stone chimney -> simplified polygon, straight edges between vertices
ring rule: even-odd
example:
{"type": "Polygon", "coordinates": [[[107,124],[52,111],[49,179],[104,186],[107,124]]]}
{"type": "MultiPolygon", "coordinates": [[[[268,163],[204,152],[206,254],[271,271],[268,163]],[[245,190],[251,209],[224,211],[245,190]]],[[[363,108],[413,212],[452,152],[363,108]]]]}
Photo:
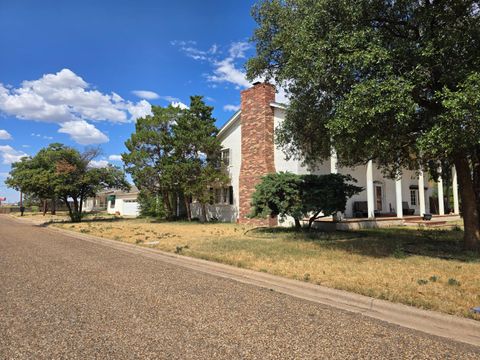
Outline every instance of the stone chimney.
{"type": "Polygon", "coordinates": [[[255,83],[252,87],[241,92],[241,165],[239,181],[239,200],[240,204],[239,215],[239,222],[259,225],[274,226],[277,222],[277,218],[261,219],[252,219],[246,218],[251,211],[251,199],[256,185],[259,181],[261,177],[269,173],[275,172],[274,157],[274,117],[273,108],[269,105],[275,101],[275,86],[265,83],[255,83]]]}

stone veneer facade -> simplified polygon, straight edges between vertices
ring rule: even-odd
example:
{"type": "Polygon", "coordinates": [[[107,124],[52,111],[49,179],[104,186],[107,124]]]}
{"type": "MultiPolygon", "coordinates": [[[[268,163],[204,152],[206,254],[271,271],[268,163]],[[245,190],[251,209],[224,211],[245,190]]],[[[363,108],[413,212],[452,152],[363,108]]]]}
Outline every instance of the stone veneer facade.
{"type": "Polygon", "coordinates": [[[256,186],[260,180],[261,176],[275,172],[274,153],[274,111],[270,104],[275,101],[275,86],[265,83],[257,83],[251,88],[241,92],[241,165],[239,181],[239,222],[257,225],[269,226],[273,226],[277,224],[277,218],[259,219],[249,219],[248,215],[251,211],[251,198],[256,186]]]}

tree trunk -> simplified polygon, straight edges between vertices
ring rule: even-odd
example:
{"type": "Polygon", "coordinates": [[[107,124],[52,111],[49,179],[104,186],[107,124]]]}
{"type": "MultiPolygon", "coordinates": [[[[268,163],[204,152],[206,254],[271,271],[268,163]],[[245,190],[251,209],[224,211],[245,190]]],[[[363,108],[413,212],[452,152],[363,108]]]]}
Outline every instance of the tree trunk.
{"type": "Polygon", "coordinates": [[[56,199],[57,198],[53,197],[51,203],[51,215],[56,215],[56,199]]]}
{"type": "Polygon", "coordinates": [[[477,198],[472,180],[471,171],[468,159],[463,156],[460,156],[455,159],[455,165],[458,179],[460,196],[462,203],[462,213],[464,224],[464,248],[467,250],[475,250],[479,248],[480,238],[479,214],[477,206],[477,198]]]}
{"type": "Polygon", "coordinates": [[[83,211],[83,195],[80,197],[79,210],[80,215],[82,215],[83,211]]]}
{"type": "Polygon", "coordinates": [[[207,216],[206,205],[205,203],[201,203],[201,220],[200,218],[201,223],[203,223],[207,222],[207,216]]]}
{"type": "Polygon", "coordinates": [[[72,222],[74,221],[74,217],[71,207],[70,202],[69,204],[68,199],[67,197],[63,197],[65,198],[63,199],[67,207],[69,212],[69,216],[70,216],[72,222]]]}
{"type": "Polygon", "coordinates": [[[164,194],[163,192],[163,199],[167,213],[166,216],[167,219],[171,219],[172,217],[172,207],[170,201],[170,197],[168,193],[169,192],[165,192],[164,194]]]}
{"type": "Polygon", "coordinates": [[[191,209],[189,200],[188,196],[184,196],[184,200],[185,204],[187,217],[188,221],[191,221],[192,219],[191,213],[191,209]]]}
{"type": "Polygon", "coordinates": [[[320,211],[316,213],[311,217],[309,218],[308,229],[310,230],[314,222],[318,217],[318,216],[320,213],[320,211]]]}
{"type": "Polygon", "coordinates": [[[295,217],[294,219],[295,223],[295,228],[297,229],[301,229],[301,224],[299,219],[295,217]]]}
{"type": "Polygon", "coordinates": [[[72,221],[75,222],[81,222],[81,214],[79,211],[79,207],[78,198],[74,197],[73,198],[73,206],[74,204],[73,210],[73,214],[72,221]]]}
{"type": "Polygon", "coordinates": [[[45,216],[48,210],[48,204],[46,199],[44,199],[43,202],[43,216],[45,216]]]}

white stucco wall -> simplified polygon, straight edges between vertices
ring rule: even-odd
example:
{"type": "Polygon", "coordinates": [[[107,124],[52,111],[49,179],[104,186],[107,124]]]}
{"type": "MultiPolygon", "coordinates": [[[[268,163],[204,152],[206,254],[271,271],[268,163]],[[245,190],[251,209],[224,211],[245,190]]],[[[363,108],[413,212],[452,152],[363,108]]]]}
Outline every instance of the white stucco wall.
{"type": "MultiPolygon", "coordinates": [[[[275,168],[277,172],[289,172],[297,174],[307,174],[308,170],[306,167],[302,166],[301,161],[292,158],[288,160],[286,159],[286,155],[282,149],[277,145],[275,145],[274,152],[274,158],[275,168]]],[[[276,129],[281,125],[285,118],[285,110],[280,108],[274,107],[274,129],[276,129]]]]}
{"type": "MultiPolygon", "coordinates": [[[[207,205],[207,217],[210,219],[215,218],[222,222],[236,222],[238,215],[238,210],[240,205],[239,200],[239,179],[241,164],[241,134],[240,119],[239,117],[226,128],[219,136],[222,145],[222,149],[230,149],[230,164],[227,169],[230,179],[230,184],[233,188],[233,205],[223,204],[207,205]]],[[[192,217],[200,218],[201,211],[200,204],[194,202],[191,206],[192,217]]]]}
{"type": "Polygon", "coordinates": [[[239,180],[241,164],[241,132],[240,119],[237,119],[221,136],[222,149],[230,149],[230,164],[228,168],[228,171],[233,189],[233,200],[234,208],[233,213],[234,219],[238,218],[239,200],[239,180]]]}
{"type": "Polygon", "coordinates": [[[139,216],[140,212],[139,206],[137,202],[136,205],[136,210],[135,212],[126,214],[124,211],[124,200],[136,200],[137,198],[137,194],[119,194],[121,195],[116,195],[115,203],[113,207],[110,205],[112,205],[110,200],[108,201],[107,212],[110,214],[118,214],[124,216],[124,215],[129,216],[139,216]]]}

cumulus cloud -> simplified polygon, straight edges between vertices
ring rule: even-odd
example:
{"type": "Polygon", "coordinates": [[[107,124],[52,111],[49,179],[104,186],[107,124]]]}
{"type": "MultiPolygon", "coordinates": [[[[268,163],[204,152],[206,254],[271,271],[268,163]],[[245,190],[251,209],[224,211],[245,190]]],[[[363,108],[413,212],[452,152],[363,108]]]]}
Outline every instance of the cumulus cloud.
{"type": "Polygon", "coordinates": [[[143,99],[152,100],[160,98],[160,95],[152,91],[144,90],[135,90],[131,92],[138,97],[143,99]]]}
{"type": "Polygon", "coordinates": [[[107,158],[111,161],[122,161],[122,156],[120,155],[111,155],[107,158]]]}
{"type": "Polygon", "coordinates": [[[171,104],[171,106],[179,108],[183,110],[186,109],[190,108],[185,104],[179,101],[172,101],[171,104]]]}
{"type": "Polygon", "coordinates": [[[136,104],[134,104],[130,103],[126,105],[126,108],[131,115],[131,119],[129,120],[135,121],[136,119],[144,117],[148,115],[152,115],[151,106],[146,100],[142,100],[136,104]]]}
{"type": "Polygon", "coordinates": [[[108,161],[104,160],[92,160],[89,162],[89,166],[93,168],[103,168],[108,166],[109,165],[108,161]]]}
{"type": "Polygon", "coordinates": [[[8,133],[8,131],[2,129],[1,131],[0,129],[0,140],[7,140],[12,139],[12,137],[10,133],[8,133]]]}
{"type": "Polygon", "coordinates": [[[228,104],[224,106],[223,105],[223,110],[226,111],[231,111],[235,112],[239,110],[240,108],[240,106],[238,105],[234,105],[228,104]]]}
{"type": "Polygon", "coordinates": [[[2,145],[4,146],[0,146],[0,156],[2,159],[3,164],[10,164],[18,161],[23,157],[28,156],[28,154],[18,150],[16,150],[9,145],[2,145]]]}
{"type": "Polygon", "coordinates": [[[109,138],[94,126],[83,120],[79,120],[75,121],[71,121],[60,124],[61,128],[57,132],[68,134],[71,138],[73,140],[79,144],[84,145],[88,145],[104,143],[109,141],[109,138]]]}
{"type": "MultiPolygon", "coordinates": [[[[55,74],[46,74],[36,80],[23,81],[20,87],[16,88],[0,83],[0,111],[8,115],[14,116],[19,119],[32,120],[42,122],[59,123],[61,132],[75,124],[85,127],[86,121],[106,121],[114,123],[123,123],[134,120],[141,116],[151,113],[151,106],[145,99],[135,103],[125,100],[116,93],[106,94],[94,89],[79,76],[69,69],[63,69],[55,74]]],[[[95,129],[96,138],[100,140],[100,131],[90,124],[90,129],[95,129]]],[[[103,135],[103,140],[109,139],[103,135]]]]}

